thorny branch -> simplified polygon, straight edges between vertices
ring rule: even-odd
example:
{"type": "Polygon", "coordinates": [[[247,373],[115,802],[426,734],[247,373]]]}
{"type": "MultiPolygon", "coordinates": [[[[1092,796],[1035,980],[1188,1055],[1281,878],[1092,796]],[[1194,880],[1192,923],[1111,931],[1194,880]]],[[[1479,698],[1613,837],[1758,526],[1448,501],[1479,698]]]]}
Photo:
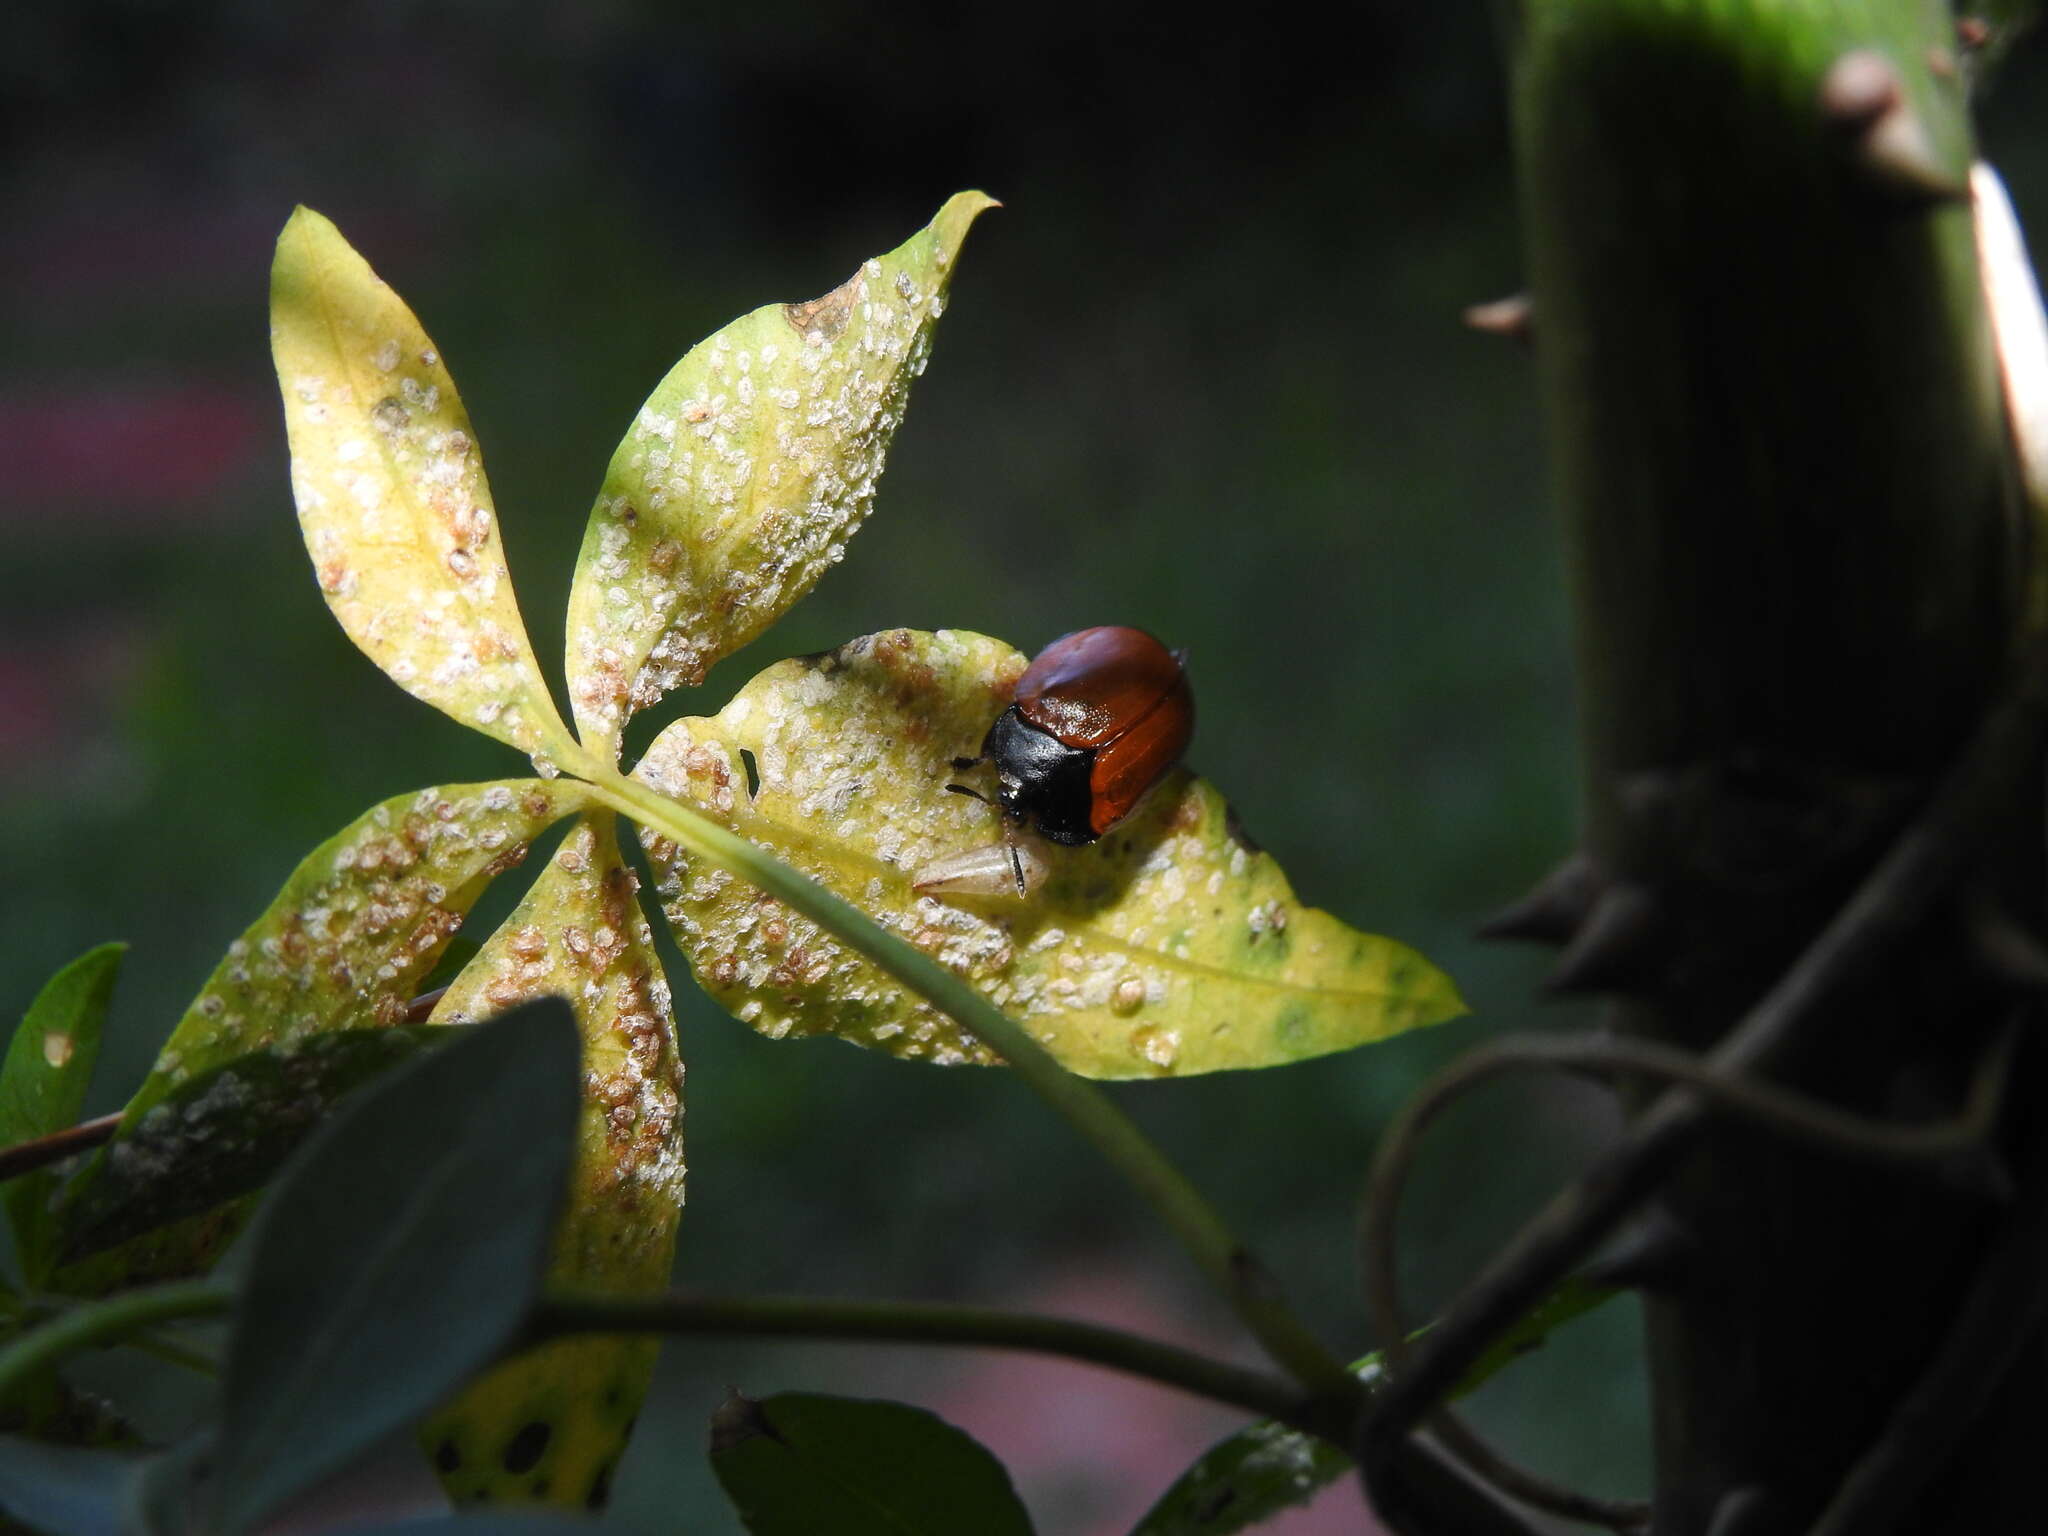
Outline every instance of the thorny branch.
{"type": "Polygon", "coordinates": [[[2048,1262],[2048,1141],[2038,1135],[2015,1201],[2001,1222],[1954,1321],[1925,1374],[1894,1411],[1883,1433],[1852,1469],[1809,1536],[1892,1536],[1914,1512],[1916,1501],[1969,1434],[2015,1364],[2026,1355],[2020,1343],[2034,1336],[2048,1317],[2048,1292],[2040,1280],[2048,1262]]]}
{"type": "MultiPolygon", "coordinates": [[[[1759,1109],[1758,1079],[1806,1044],[1828,1000],[1868,971],[1953,891],[2028,775],[2038,773],[2048,721],[2048,643],[2034,640],[2007,694],[1992,708],[1926,807],[1789,971],[1697,1065],[1717,1086],[1686,1078],[1667,1089],[1624,1131],[1621,1141],[1526,1225],[1413,1349],[1403,1350],[1398,1326],[1386,1331],[1391,1380],[1375,1400],[1361,1436],[1360,1457],[1370,1486],[1399,1486],[1390,1458],[1411,1432],[1434,1413],[1456,1381],[1491,1343],[1660,1185],[1712,1114],[1742,1094],[1747,1108],[1759,1109]]],[[[1374,1306],[1390,1310],[1391,1285],[1375,1280],[1374,1306]]],[[[1913,1128],[1887,1128],[1880,1144],[1893,1146],[1913,1128]]],[[[1385,1265],[1384,1243],[1374,1243],[1368,1264],[1385,1265]]],[[[1829,1126],[1830,1144],[1843,1148],[1843,1124],[1829,1126]]],[[[1915,1456],[1924,1440],[1909,1433],[1915,1456]]],[[[1965,1333],[1974,1304],[1956,1330],[1965,1333]]],[[[1774,1098],[1769,1113],[1788,1107],[1774,1098]]]]}
{"type": "MultiPolygon", "coordinates": [[[[1537,1037],[1501,1040],[1469,1055],[1443,1072],[1403,1109],[1383,1140],[1361,1218],[1360,1245],[1366,1300],[1391,1373],[1399,1374],[1410,1353],[1398,1297],[1396,1227],[1400,1196],[1423,1133],[1448,1105],[1482,1082],[1513,1070],[1541,1067],[1638,1075],[1689,1085],[1713,1099],[1720,1110],[1850,1157],[1917,1166],[1932,1176],[1991,1181],[1993,1167],[1982,1154],[1999,1114],[2016,1036],[2009,1028],[1981,1063],[1962,1114],[1925,1125],[1900,1125],[1855,1115],[1761,1079],[1719,1074],[1694,1054],[1651,1041],[1537,1037]]],[[[1524,1503],[1559,1516],[1626,1530],[1643,1525],[1650,1511],[1638,1502],[1599,1500],[1540,1478],[1500,1457],[1448,1409],[1438,1408],[1427,1418],[1431,1432],[1476,1474],[1524,1503]]]]}

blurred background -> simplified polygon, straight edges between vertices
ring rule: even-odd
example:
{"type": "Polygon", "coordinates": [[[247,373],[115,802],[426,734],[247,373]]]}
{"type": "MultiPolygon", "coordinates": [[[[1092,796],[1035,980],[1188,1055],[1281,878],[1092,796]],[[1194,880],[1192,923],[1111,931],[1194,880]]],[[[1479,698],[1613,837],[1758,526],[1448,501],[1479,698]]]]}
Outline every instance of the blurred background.
{"type": "MultiPolygon", "coordinates": [[[[1422,947],[1461,981],[1473,1018],[1340,1059],[1115,1092],[1249,1234],[1335,1344],[1368,1347],[1352,1257],[1356,1192],[1385,1119],[1433,1068],[1490,1033],[1584,1021],[1531,1000],[1542,957],[1476,945],[1469,930],[1569,847],[1573,821],[1572,696],[1559,558],[1526,359],[1458,326],[1459,309],[1518,286],[1514,194],[1487,6],[1361,0],[1331,32],[1254,18],[1198,29],[1151,6],[854,8],[780,0],[713,9],[641,3],[282,5],[245,0],[35,0],[10,12],[0,102],[0,1014],[11,1021],[49,971],[105,938],[132,943],[90,1111],[117,1108],[205,974],[304,852],[377,800],[420,785],[518,772],[512,755],[403,695],[353,650],[319,603],[293,519],[264,319],[270,243],[296,201],[327,212],[417,310],[455,372],[479,433],[536,647],[557,656],[570,566],[603,465],[642,397],[691,343],[747,308],[821,294],[970,185],[1006,202],[976,227],[871,522],[842,565],[772,634],[638,727],[715,706],[759,665],[890,625],[971,627],[1030,649],[1082,624],[1136,623],[1191,649],[1202,720],[1194,755],[1314,904],[1422,947]]],[[[966,1298],[1071,1312],[1241,1354],[1244,1347],[1150,1218],[1002,1074],[901,1066],[831,1042],[770,1044],[678,987],[692,1171],[676,1278],[687,1287],[966,1298]]],[[[962,1354],[675,1341],[616,1487],[616,1514],[671,1530],[735,1531],[702,1458],[705,1419],[729,1386],[899,1395],[937,1409],[998,1451],[1046,1533],[1119,1533],[1235,1415],[1078,1367],[962,1354]]],[[[1536,1083],[1490,1090],[1443,1123],[1406,1203],[1403,1274],[1419,1317],[1609,1130],[1593,1097],[1536,1083]]],[[[1517,1455],[1602,1493],[1639,1493],[1647,1470],[1633,1314],[1620,1305],[1573,1327],[1480,1398],[1478,1419],[1517,1455]]],[[[1985,137],[2022,210],[2048,230],[2048,56],[2034,46],[1986,104],[1985,137]]],[[[1275,1531],[1355,1531],[1365,1519],[1348,1485],[1275,1531]]],[[[484,933],[517,893],[515,876],[472,923],[484,933]]]]}

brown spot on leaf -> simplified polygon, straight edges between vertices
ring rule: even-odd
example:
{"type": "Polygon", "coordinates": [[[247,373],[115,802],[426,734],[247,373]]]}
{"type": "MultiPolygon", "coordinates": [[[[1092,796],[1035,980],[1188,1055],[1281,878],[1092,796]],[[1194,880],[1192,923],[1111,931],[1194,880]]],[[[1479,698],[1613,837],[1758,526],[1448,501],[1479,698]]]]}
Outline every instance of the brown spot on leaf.
{"type": "Polygon", "coordinates": [[[836,340],[844,330],[865,287],[858,273],[832,291],[812,301],[784,304],[783,311],[788,323],[808,340],[815,337],[824,342],[836,340]]]}
{"type": "Polygon", "coordinates": [[[1263,852],[1262,846],[1250,835],[1234,806],[1226,803],[1225,810],[1225,828],[1226,836],[1241,847],[1249,854],[1256,855],[1263,852]]]}

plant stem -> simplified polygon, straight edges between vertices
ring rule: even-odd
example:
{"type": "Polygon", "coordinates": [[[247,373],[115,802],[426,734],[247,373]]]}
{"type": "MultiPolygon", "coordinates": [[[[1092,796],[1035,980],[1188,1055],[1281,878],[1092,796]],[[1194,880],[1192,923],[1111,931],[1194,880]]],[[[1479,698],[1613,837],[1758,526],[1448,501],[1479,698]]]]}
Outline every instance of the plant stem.
{"type": "Polygon", "coordinates": [[[179,1319],[219,1315],[232,1305],[232,1292],[214,1281],[204,1280],[173,1283],[134,1291],[68,1311],[0,1350],[0,1401],[37,1372],[63,1358],[92,1347],[118,1341],[140,1329],[179,1319]]]}
{"type": "MultiPolygon", "coordinates": [[[[1988,1143],[2000,1107],[2015,1039],[2010,1028],[1980,1065],[1962,1113],[1931,1123],[1897,1124],[1856,1115],[1761,1078],[1719,1072],[1693,1054],[1650,1040],[1539,1037],[1501,1040],[1464,1057],[1412,1098],[1383,1139],[1359,1228],[1365,1297],[1376,1329],[1384,1339],[1389,1374],[1397,1377],[1409,1356],[1396,1283],[1395,1243],[1398,1202],[1422,1134],[1444,1108],[1478,1083],[1509,1071],[1543,1067],[1636,1074],[1691,1086],[1715,1102],[1716,1109],[1850,1157],[1918,1165],[1932,1176],[1958,1178],[1966,1171],[1957,1159],[1974,1150],[1980,1158],[1968,1171],[1985,1178],[1991,1164],[1988,1143]]],[[[1526,1503],[1559,1516],[1627,1529],[1645,1524],[1650,1511],[1644,1505],[1596,1499],[1533,1476],[1499,1456],[1445,1407],[1425,1419],[1430,1429],[1471,1471],[1526,1503]]]]}
{"type": "Polygon", "coordinates": [[[1362,1400],[1358,1384],[1287,1305],[1273,1279],[1178,1168],[1095,1086],[1067,1071],[1053,1056],[971,987],[840,897],[709,818],[581,754],[562,765],[589,780],[597,796],[646,827],[790,905],[940,1010],[1004,1059],[1025,1084],[1097,1149],[1162,1217],[1272,1359],[1313,1394],[1356,1407],[1362,1400]]]}
{"type": "Polygon", "coordinates": [[[1409,1353],[1396,1287],[1395,1220],[1401,1193],[1423,1132],[1449,1104],[1485,1079],[1527,1068],[1592,1069],[1681,1083],[1704,1093],[1717,1110],[1848,1157],[1919,1167],[1932,1176],[1953,1178],[1983,1173],[1983,1166],[1961,1168],[1956,1160],[1973,1151],[1988,1154],[2016,1039],[2010,1028],[1986,1055],[1970,1087],[1967,1103],[1956,1116],[1916,1124],[1881,1121],[1840,1109],[1766,1079],[1718,1071],[1704,1059],[1652,1040],[1538,1037],[1501,1039],[1464,1057],[1431,1082],[1407,1104],[1382,1140],[1360,1226],[1360,1252],[1366,1279],[1365,1292],[1393,1374],[1398,1374],[1409,1353]]]}
{"type": "MultiPolygon", "coordinates": [[[[1720,1074],[1768,1072],[1784,1062],[1826,1019],[1822,1006],[1905,946],[1938,900],[1953,889],[2027,774],[2038,772],[2048,721],[2048,642],[2037,642],[2003,700],[1993,709],[1918,821],[1909,827],[1814,942],[1701,1063],[1720,1074]]],[[[1409,1367],[1378,1397],[1363,1447],[1369,1467],[1428,1415],[1489,1344],[1657,1187],[1710,1118],[1710,1103],[1696,1086],[1667,1088],[1630,1126],[1617,1145],[1531,1219],[1445,1312],[1436,1328],[1415,1343],[1409,1367]]]]}
{"type": "Polygon", "coordinates": [[[0,1181],[11,1179],[102,1144],[111,1139],[122,1118],[116,1113],[68,1127],[41,1137],[0,1149],[0,1181]]]}
{"type": "Polygon", "coordinates": [[[2041,1279],[2048,1257],[2048,1150],[2038,1132],[2018,1185],[2019,1198],[1999,1226],[1951,1326],[1919,1383],[1895,1405],[1882,1432],[1853,1468],[1808,1536],[1890,1536],[1906,1528],[1929,1485],[1949,1467],[1956,1448],[1977,1431],[1988,1407],[2027,1354],[2017,1344],[2037,1331],[2048,1305],[2041,1279]]]}
{"type": "Polygon", "coordinates": [[[961,1345],[1052,1354],[1118,1370],[1272,1417],[1341,1443],[1345,1424],[1333,1421],[1284,1378],[1220,1361],[1152,1339],[1086,1322],[969,1305],[770,1296],[622,1295],[552,1291],[541,1300],[531,1324],[531,1342],[579,1333],[729,1334],[869,1340],[922,1345],[961,1345]]]}

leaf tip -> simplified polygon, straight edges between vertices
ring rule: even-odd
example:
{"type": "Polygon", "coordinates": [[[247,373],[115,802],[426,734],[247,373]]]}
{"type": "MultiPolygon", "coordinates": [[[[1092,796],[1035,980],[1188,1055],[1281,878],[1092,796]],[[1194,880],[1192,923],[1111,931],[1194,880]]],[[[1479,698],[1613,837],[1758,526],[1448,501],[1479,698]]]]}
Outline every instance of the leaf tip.
{"type": "Polygon", "coordinates": [[[1000,201],[979,190],[967,190],[955,194],[946,201],[932,221],[931,229],[936,237],[942,263],[956,253],[974,222],[983,213],[1003,206],[1000,201]]]}
{"type": "Polygon", "coordinates": [[[281,230],[277,242],[280,252],[290,243],[337,233],[334,223],[324,215],[304,204],[296,204],[281,230]]]}

